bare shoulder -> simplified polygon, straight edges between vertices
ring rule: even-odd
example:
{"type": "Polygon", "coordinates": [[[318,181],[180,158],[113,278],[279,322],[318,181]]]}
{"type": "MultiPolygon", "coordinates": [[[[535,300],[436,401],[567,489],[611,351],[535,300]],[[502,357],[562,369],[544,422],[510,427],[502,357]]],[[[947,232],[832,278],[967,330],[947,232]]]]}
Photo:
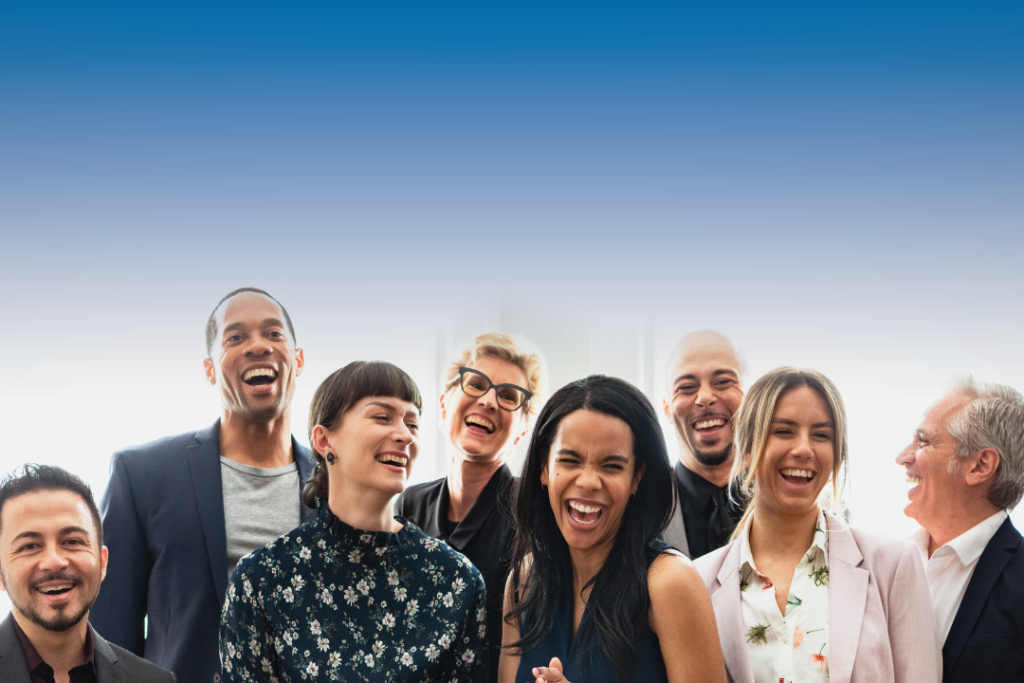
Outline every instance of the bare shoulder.
{"type": "Polygon", "coordinates": [[[703,581],[691,560],[675,550],[669,550],[657,557],[652,563],[648,571],[648,589],[653,610],[660,602],[665,605],[664,599],[673,600],[695,594],[706,594],[706,589],[703,581]]]}

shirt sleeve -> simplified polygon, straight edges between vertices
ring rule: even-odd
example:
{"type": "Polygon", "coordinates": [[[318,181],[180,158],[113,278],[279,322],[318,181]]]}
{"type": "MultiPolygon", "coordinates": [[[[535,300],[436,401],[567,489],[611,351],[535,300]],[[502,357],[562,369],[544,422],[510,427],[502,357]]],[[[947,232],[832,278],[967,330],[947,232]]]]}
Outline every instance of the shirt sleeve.
{"type": "Polygon", "coordinates": [[[119,452],[112,457],[110,479],[101,503],[104,544],[108,549],[110,558],[102,590],[90,611],[89,620],[103,638],[142,657],[145,649],[144,621],[147,613],[147,598],[153,561],[147,542],[146,534],[137,511],[125,461],[119,452]]]}
{"type": "Polygon", "coordinates": [[[282,680],[272,632],[268,627],[260,596],[258,583],[254,576],[256,568],[252,556],[242,558],[236,569],[227,590],[222,612],[219,639],[219,652],[224,683],[270,683],[282,680]]]}
{"type": "Polygon", "coordinates": [[[457,646],[453,648],[439,680],[447,682],[459,682],[486,683],[488,676],[488,655],[489,651],[486,627],[486,591],[482,576],[478,571],[474,569],[475,583],[471,607],[466,617],[457,646]]]}

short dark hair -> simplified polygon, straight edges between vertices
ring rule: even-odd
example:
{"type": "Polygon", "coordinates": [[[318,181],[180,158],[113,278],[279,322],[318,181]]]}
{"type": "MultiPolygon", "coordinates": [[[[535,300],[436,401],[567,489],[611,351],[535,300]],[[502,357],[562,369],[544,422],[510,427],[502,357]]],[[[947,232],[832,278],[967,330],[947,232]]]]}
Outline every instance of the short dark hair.
{"type": "Polygon", "coordinates": [[[308,424],[308,435],[314,461],[317,465],[301,493],[302,500],[308,507],[316,507],[316,499],[326,500],[328,495],[328,477],[326,468],[322,466],[323,456],[317,452],[313,442],[313,432],[318,425],[330,431],[340,424],[344,416],[356,403],[364,398],[376,396],[391,397],[412,403],[422,413],[422,399],[418,387],[408,374],[393,364],[383,361],[354,361],[331,374],[317,389],[311,402],[308,424]]]}
{"type": "Polygon", "coordinates": [[[576,410],[592,411],[623,420],[632,432],[636,471],[644,470],[635,494],[628,502],[611,552],[593,579],[587,607],[592,616],[576,637],[586,667],[592,666],[595,653],[603,651],[618,679],[632,680],[636,673],[638,653],[635,636],[647,622],[650,603],[647,582],[647,554],[670,521],[673,508],[673,477],[662,430],[656,411],[640,390],[621,379],[593,374],[563,387],[552,395],[538,417],[513,503],[515,534],[512,550],[512,586],[523,586],[512,593],[511,607],[503,618],[509,623],[520,622],[523,614],[529,614],[529,624],[517,642],[505,646],[521,653],[531,650],[554,626],[559,598],[572,590],[571,561],[568,546],[557,524],[541,477],[562,420],[576,410]]]}
{"type": "Polygon", "coordinates": [[[250,292],[259,294],[264,296],[271,300],[278,305],[282,312],[290,335],[291,335],[293,344],[297,344],[296,336],[292,322],[288,313],[284,306],[275,298],[264,290],[252,287],[243,287],[231,291],[220,300],[211,313],[206,324],[206,349],[209,357],[212,358],[212,349],[216,340],[217,332],[217,327],[216,314],[220,307],[229,299],[241,293],[250,292]]]}
{"type": "Polygon", "coordinates": [[[2,512],[4,504],[9,500],[22,495],[45,491],[69,491],[81,497],[88,507],[96,530],[98,548],[103,546],[103,531],[101,517],[90,487],[79,477],[59,467],[32,463],[27,463],[6,476],[0,482],[0,528],[2,528],[2,512]]]}

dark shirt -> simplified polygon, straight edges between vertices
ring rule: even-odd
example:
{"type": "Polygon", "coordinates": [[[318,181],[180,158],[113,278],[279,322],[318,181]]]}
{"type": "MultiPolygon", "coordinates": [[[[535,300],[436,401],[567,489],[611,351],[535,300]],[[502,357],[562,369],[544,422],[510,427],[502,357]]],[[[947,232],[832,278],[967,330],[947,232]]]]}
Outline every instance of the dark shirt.
{"type": "Polygon", "coordinates": [[[675,468],[679,489],[682,512],[690,554],[695,559],[725,545],[746,509],[746,501],[729,502],[727,486],[720,487],[693,472],[678,462],[675,468]],[[715,514],[718,507],[722,508],[715,514]]]}
{"type": "MultiPolygon", "coordinates": [[[[54,669],[44,661],[21,628],[16,620],[12,620],[14,627],[22,648],[30,675],[31,683],[55,683],[54,669]]],[[[70,683],[97,683],[97,675],[94,660],[94,645],[91,628],[87,628],[85,647],[88,659],[82,664],[69,670],[70,683]]]]}
{"type": "Polygon", "coordinates": [[[492,477],[464,518],[457,523],[447,520],[450,498],[446,478],[411,487],[404,492],[396,504],[397,514],[414,520],[426,534],[442,540],[469,558],[482,574],[487,590],[487,630],[490,647],[489,680],[496,683],[502,631],[502,614],[505,584],[509,572],[513,529],[511,507],[512,490],[515,480],[508,467],[503,465],[492,477]]]}

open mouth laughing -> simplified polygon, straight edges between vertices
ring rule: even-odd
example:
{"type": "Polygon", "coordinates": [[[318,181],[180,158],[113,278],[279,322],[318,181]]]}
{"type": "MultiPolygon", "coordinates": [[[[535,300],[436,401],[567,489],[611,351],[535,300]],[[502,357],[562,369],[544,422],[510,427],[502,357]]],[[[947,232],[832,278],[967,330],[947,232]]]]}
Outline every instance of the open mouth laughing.
{"type": "Polygon", "coordinates": [[[261,386],[273,383],[277,379],[278,375],[277,371],[271,368],[262,367],[251,369],[245,372],[242,377],[242,381],[251,386],[261,386]]]}
{"type": "Polygon", "coordinates": [[[488,434],[492,434],[496,429],[496,425],[492,422],[483,416],[474,414],[467,417],[464,422],[468,426],[475,428],[484,430],[488,434]]]}
{"type": "Polygon", "coordinates": [[[922,483],[923,479],[919,477],[911,475],[908,475],[906,479],[906,483],[916,485],[922,483]]]}
{"type": "Polygon", "coordinates": [[[789,482],[799,484],[808,484],[815,478],[816,473],[810,470],[792,468],[780,470],[781,477],[789,482]]]}
{"type": "Polygon", "coordinates": [[[584,528],[592,527],[596,525],[603,515],[604,507],[603,505],[573,499],[566,502],[565,507],[568,516],[575,525],[584,528]]]}
{"type": "Polygon", "coordinates": [[[375,459],[382,464],[389,468],[400,468],[402,471],[406,468],[410,459],[408,455],[397,453],[383,453],[375,456],[375,459]]]}

